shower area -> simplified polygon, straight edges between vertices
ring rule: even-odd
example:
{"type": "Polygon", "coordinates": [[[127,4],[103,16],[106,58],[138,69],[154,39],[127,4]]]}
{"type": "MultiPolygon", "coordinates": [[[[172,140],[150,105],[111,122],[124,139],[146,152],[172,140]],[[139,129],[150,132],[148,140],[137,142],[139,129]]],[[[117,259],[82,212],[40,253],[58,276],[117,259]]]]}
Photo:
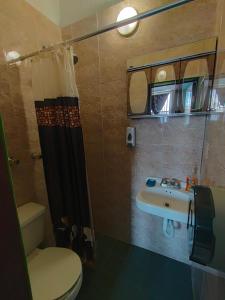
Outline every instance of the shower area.
{"type": "MultiPolygon", "coordinates": [[[[206,272],[190,263],[187,224],[180,222],[171,239],[163,233],[163,219],[155,215],[146,214],[136,206],[136,196],[148,177],[158,178],[171,177],[185,182],[187,177],[194,175],[200,184],[216,187],[225,188],[224,136],[225,132],[224,104],[225,44],[225,5],[223,0],[176,1],[170,8],[171,1],[122,1],[95,14],[62,28],[49,23],[35,11],[24,4],[21,9],[22,0],[16,6],[17,12],[27,10],[24,23],[16,16],[18,26],[23,26],[20,34],[13,36],[15,44],[7,44],[7,35],[3,33],[4,54],[0,59],[0,111],[4,129],[16,206],[19,207],[29,202],[37,203],[46,207],[44,240],[41,247],[67,247],[78,253],[83,263],[83,284],[77,299],[83,300],[88,299],[153,299],[222,300],[218,287],[223,284],[222,274],[206,272]],[[169,56],[166,66],[182,50],[186,58],[191,54],[190,49],[198,53],[197,45],[204,45],[212,39],[216,42],[214,52],[216,59],[213,69],[212,94],[220,110],[214,113],[188,114],[181,116],[162,116],[153,118],[144,111],[141,116],[130,115],[129,96],[129,68],[150,57],[152,72],[158,62],[169,56]],[[119,32],[116,23],[119,12],[127,6],[135,7],[141,19],[134,19],[134,32],[126,34],[119,32]],[[127,127],[135,128],[136,134],[135,148],[126,144],[127,127]],[[25,29],[35,19],[35,29],[25,29]],[[18,58],[12,49],[22,55],[18,58]],[[156,11],[160,4],[163,9],[156,11]]],[[[3,11],[9,9],[4,3],[3,11]]]]}

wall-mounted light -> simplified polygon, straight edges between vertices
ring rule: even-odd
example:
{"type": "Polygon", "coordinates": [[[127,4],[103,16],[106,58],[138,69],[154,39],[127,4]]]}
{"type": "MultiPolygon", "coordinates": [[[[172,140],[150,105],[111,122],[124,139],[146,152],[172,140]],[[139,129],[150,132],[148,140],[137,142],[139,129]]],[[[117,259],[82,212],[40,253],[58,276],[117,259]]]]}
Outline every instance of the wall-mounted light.
{"type": "Polygon", "coordinates": [[[6,53],[5,56],[7,62],[9,62],[20,57],[21,55],[20,56],[19,52],[15,51],[10,51],[6,53]]]}
{"type": "Polygon", "coordinates": [[[158,74],[157,75],[157,76],[158,81],[162,82],[160,81],[165,81],[167,76],[167,72],[164,70],[160,70],[158,74]]]}
{"type": "MultiPolygon", "coordinates": [[[[126,19],[136,16],[138,14],[136,10],[132,7],[125,7],[125,8],[121,10],[117,18],[117,22],[119,22],[126,19]]],[[[124,36],[128,36],[132,34],[134,32],[138,25],[138,21],[132,23],[121,27],[117,29],[120,34],[124,36]]]]}

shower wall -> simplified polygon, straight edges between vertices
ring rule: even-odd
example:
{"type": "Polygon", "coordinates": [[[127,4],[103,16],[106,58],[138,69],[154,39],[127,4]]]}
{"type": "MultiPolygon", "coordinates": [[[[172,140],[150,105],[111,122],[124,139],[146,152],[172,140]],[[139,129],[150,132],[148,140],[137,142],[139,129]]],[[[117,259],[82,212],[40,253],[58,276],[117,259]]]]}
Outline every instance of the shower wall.
{"type": "MultiPolygon", "coordinates": [[[[23,0],[8,0],[6,1],[1,1],[0,22],[0,106],[0,112],[4,122],[9,156],[20,160],[20,163],[11,167],[15,194],[16,203],[18,206],[31,201],[38,202],[48,206],[47,201],[47,197],[42,164],[41,160],[35,161],[31,159],[31,153],[40,153],[39,141],[34,108],[34,102],[31,85],[31,71],[27,62],[16,66],[10,67],[5,67],[5,53],[9,51],[18,51],[21,55],[26,54],[41,48],[44,46],[61,41],[61,33],[60,28],[55,25],[23,0]]],[[[46,241],[52,242],[52,233],[50,219],[48,213],[47,220],[46,241]]]]}
{"type": "MultiPolygon", "coordinates": [[[[225,114],[220,114],[218,115],[212,115],[207,118],[206,127],[206,135],[204,147],[204,156],[202,171],[202,178],[205,183],[210,185],[215,186],[225,187],[225,162],[224,158],[225,148],[225,114]]],[[[219,6],[218,15],[218,20],[220,25],[218,47],[217,63],[216,66],[215,75],[216,79],[221,79],[225,78],[225,2],[221,1],[219,6]]],[[[218,95],[220,101],[224,103],[225,95],[225,86],[218,95]]]]}
{"type": "MultiPolygon", "coordinates": [[[[188,253],[186,242],[186,229],[184,223],[176,230],[174,239],[167,239],[162,232],[162,219],[157,217],[148,215],[138,210],[135,205],[135,196],[147,176],[173,176],[185,180],[186,175],[191,175],[194,168],[199,176],[205,125],[205,117],[196,117],[157,119],[140,120],[132,121],[127,118],[126,99],[127,92],[126,75],[126,59],[177,46],[217,35],[219,28],[217,17],[219,1],[209,0],[197,0],[192,3],[148,19],[141,22],[135,34],[128,38],[121,37],[116,30],[94,37],[75,45],[75,50],[80,58],[76,68],[77,81],[80,95],[82,126],[83,124],[91,197],[96,231],[113,237],[160,253],[182,261],[187,261],[188,253]],[[137,131],[137,146],[133,149],[128,149],[125,144],[125,138],[126,126],[135,126],[137,131]]],[[[120,10],[127,5],[131,5],[141,12],[172,1],[145,0],[141,1],[130,0],[121,2],[93,16],[66,27],[62,29],[63,39],[67,39],[87,33],[114,22],[120,10]]]]}

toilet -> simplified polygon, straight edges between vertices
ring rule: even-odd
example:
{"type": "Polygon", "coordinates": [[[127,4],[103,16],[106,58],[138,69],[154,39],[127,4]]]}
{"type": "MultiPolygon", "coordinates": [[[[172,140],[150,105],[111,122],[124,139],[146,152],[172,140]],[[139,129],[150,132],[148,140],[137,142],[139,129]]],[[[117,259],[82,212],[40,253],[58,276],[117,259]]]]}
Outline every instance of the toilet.
{"type": "Polygon", "coordinates": [[[39,204],[31,202],[17,208],[18,214],[27,262],[30,281],[32,290],[33,300],[74,300],[78,294],[82,283],[82,265],[79,256],[70,249],[54,247],[50,247],[43,249],[36,248],[43,242],[44,234],[44,224],[46,208],[39,204]]]}

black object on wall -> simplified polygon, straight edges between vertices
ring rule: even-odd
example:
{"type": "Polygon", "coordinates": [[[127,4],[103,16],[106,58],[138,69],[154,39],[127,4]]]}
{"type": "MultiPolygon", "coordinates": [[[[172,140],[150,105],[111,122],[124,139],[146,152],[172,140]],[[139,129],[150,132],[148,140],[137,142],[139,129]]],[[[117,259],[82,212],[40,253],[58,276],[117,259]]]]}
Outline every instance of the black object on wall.
{"type": "Polygon", "coordinates": [[[71,248],[79,254],[83,260],[91,260],[93,256],[93,252],[91,218],[88,195],[86,176],[85,155],[84,151],[83,138],[79,112],[78,99],[73,97],[62,97],[55,99],[47,99],[43,101],[36,101],[35,104],[44,167],[49,203],[56,241],[56,245],[60,247],[67,247],[71,248]]]}
{"type": "Polygon", "coordinates": [[[1,282],[1,299],[13,300],[17,299],[26,300],[32,299],[31,291],[27,269],[26,261],[22,241],[19,223],[16,208],[13,191],[11,178],[8,163],[8,157],[6,149],[5,141],[2,122],[0,117],[0,229],[1,243],[0,250],[1,282]]]}
{"type": "Polygon", "coordinates": [[[191,260],[204,265],[208,265],[211,261],[213,259],[215,247],[215,236],[213,230],[213,220],[215,217],[215,210],[213,196],[210,188],[208,187],[198,185],[194,187],[194,213],[195,217],[194,232],[192,252],[190,256],[190,260],[191,260]]]}

